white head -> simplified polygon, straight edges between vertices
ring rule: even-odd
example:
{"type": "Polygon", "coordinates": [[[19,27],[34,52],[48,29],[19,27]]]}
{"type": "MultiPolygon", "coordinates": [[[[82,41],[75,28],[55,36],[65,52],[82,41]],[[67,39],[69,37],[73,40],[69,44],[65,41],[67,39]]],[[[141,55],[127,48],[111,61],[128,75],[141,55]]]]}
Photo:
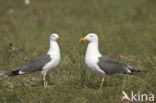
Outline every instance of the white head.
{"type": "Polygon", "coordinates": [[[80,42],[84,41],[88,40],[86,41],[93,42],[98,42],[98,36],[94,33],[88,33],[90,34],[86,35],[86,37],[80,39],[80,42]]]}
{"type": "Polygon", "coordinates": [[[50,41],[54,41],[61,40],[61,39],[57,33],[54,33],[50,35],[50,41]]]}

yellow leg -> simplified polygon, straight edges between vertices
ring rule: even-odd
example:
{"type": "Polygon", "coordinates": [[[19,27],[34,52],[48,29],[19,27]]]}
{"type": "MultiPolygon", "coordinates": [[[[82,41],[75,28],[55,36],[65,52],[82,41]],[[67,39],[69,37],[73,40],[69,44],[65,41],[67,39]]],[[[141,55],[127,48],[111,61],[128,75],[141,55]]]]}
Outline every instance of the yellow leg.
{"type": "Polygon", "coordinates": [[[100,89],[102,89],[104,81],[104,78],[102,78],[101,82],[100,89]]]}
{"type": "Polygon", "coordinates": [[[44,88],[48,87],[47,86],[46,79],[44,75],[43,78],[44,88]]]}
{"type": "Polygon", "coordinates": [[[48,87],[47,82],[46,80],[45,83],[46,89],[48,87]]]}

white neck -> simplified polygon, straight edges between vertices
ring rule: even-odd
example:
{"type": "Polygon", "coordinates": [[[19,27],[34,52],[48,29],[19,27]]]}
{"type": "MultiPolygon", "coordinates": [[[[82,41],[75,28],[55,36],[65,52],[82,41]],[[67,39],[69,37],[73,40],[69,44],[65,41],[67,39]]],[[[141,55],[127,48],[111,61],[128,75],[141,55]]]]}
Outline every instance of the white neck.
{"type": "Polygon", "coordinates": [[[50,41],[50,48],[47,54],[52,55],[56,55],[60,56],[60,50],[57,42],[55,41],[50,41]]]}
{"type": "Polygon", "coordinates": [[[90,42],[88,45],[86,53],[86,57],[94,57],[92,56],[96,57],[100,57],[101,55],[98,48],[98,41],[94,42],[90,42]]]}

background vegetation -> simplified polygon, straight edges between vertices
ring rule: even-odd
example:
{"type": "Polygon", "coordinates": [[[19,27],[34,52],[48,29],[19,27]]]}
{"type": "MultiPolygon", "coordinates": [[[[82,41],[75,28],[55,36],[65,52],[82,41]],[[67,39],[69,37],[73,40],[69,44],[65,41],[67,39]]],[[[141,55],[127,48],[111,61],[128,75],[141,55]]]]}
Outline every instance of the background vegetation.
{"type": "MultiPolygon", "coordinates": [[[[120,103],[123,90],[130,94],[131,91],[145,93],[153,93],[156,95],[156,23],[156,0],[32,0],[30,5],[25,5],[23,0],[1,0],[0,3],[0,103],[120,103]],[[107,76],[102,90],[99,92],[100,78],[89,72],[85,67],[83,63],[87,43],[79,43],[79,38],[83,37],[90,32],[98,33],[100,40],[99,47],[102,54],[132,65],[135,69],[147,71],[145,74],[132,75],[125,75],[107,76]],[[54,32],[59,33],[63,40],[59,42],[61,53],[61,62],[57,70],[50,72],[48,82],[51,87],[47,89],[43,89],[42,76],[38,73],[31,74],[9,78],[4,75],[3,74],[16,69],[20,66],[47,52],[49,48],[49,35],[54,32]]],[[[128,101],[122,101],[128,103],[128,101]]]]}

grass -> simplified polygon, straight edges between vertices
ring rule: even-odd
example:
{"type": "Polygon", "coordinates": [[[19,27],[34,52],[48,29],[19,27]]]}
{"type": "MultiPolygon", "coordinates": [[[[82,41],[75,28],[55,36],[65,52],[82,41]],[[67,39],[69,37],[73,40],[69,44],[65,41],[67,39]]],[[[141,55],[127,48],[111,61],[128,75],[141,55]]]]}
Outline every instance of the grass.
{"type": "MultiPolygon", "coordinates": [[[[28,62],[42,54],[46,53],[49,47],[49,35],[54,32],[59,33],[63,40],[59,42],[61,53],[61,62],[57,70],[49,73],[49,84],[53,86],[45,90],[42,85],[42,76],[37,73],[20,76],[9,78],[0,75],[0,103],[81,103],[121,103],[122,91],[126,91],[129,95],[131,91],[146,93],[151,93],[156,94],[156,52],[156,11],[155,0],[101,0],[65,0],[67,1],[59,0],[32,0],[30,5],[26,6],[22,0],[11,1],[9,0],[1,0],[0,3],[0,74],[8,72],[16,69],[23,64],[28,62]],[[85,67],[83,61],[85,54],[87,43],[79,43],[79,38],[83,37],[90,32],[94,32],[98,34],[100,39],[99,47],[102,54],[127,63],[134,67],[135,69],[147,71],[147,73],[135,75],[134,76],[126,75],[106,76],[102,92],[98,90],[100,83],[100,78],[89,72],[85,67]],[[11,48],[15,48],[15,51],[11,48]]],[[[128,103],[130,101],[122,101],[128,103]]]]}

